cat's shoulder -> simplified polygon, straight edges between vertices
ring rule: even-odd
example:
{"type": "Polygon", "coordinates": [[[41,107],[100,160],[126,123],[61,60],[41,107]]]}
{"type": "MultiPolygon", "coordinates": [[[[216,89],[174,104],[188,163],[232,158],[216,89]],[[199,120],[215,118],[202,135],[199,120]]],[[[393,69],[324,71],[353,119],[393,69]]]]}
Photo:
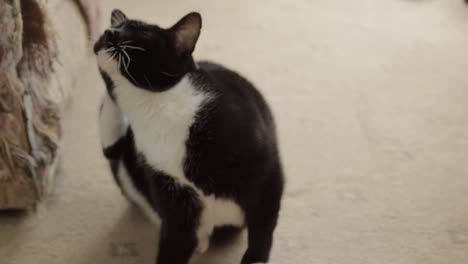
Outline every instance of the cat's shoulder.
{"type": "Polygon", "coordinates": [[[198,62],[197,63],[197,68],[198,68],[205,71],[230,71],[230,70],[226,68],[226,67],[214,62],[205,60],[203,60],[198,62]]]}
{"type": "Polygon", "coordinates": [[[197,66],[196,75],[204,77],[212,78],[217,79],[230,79],[243,80],[247,82],[247,79],[240,74],[234,70],[220,64],[214,62],[208,61],[198,61],[197,66]]]}
{"type": "Polygon", "coordinates": [[[229,93],[242,91],[246,92],[250,92],[255,89],[252,83],[246,78],[234,70],[220,64],[209,61],[198,61],[197,64],[197,68],[192,74],[192,80],[198,87],[203,87],[207,90],[212,90],[223,93],[229,93]]]}

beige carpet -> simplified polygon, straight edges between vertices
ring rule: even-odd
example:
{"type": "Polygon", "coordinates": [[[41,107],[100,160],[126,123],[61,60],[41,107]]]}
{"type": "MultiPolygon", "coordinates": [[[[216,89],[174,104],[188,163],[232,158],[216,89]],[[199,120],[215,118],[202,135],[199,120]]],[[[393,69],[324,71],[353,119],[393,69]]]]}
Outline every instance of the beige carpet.
{"type": "MultiPolygon", "coordinates": [[[[386,264],[468,264],[468,7],[460,0],[352,0],[293,0],[221,1],[217,0],[163,1],[154,0],[136,1],[106,1],[106,20],[111,8],[120,7],[129,14],[167,26],[192,9],[204,15],[204,28],[196,53],[197,58],[209,58],[237,69],[253,80],[264,93],[275,110],[288,182],[271,261],[275,263],[386,264]]],[[[24,215],[7,214],[0,217],[0,264],[109,264],[137,264],[154,263],[158,233],[137,210],[132,209],[116,188],[100,151],[97,127],[98,100],[104,89],[103,82],[99,79],[94,59],[90,58],[89,64],[84,68],[70,108],[66,115],[62,170],[53,194],[37,212],[24,215]]],[[[245,246],[245,236],[231,246],[211,251],[192,262],[198,264],[218,263],[238,264],[245,246]]]]}

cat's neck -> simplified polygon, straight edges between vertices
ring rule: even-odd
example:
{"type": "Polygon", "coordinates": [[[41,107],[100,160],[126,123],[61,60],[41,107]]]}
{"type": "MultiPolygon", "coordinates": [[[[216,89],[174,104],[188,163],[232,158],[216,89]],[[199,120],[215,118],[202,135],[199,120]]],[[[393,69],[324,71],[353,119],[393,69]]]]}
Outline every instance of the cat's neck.
{"type": "Polygon", "coordinates": [[[190,74],[186,74],[181,80],[168,90],[161,92],[153,92],[133,86],[127,79],[119,80],[116,84],[115,91],[117,102],[127,117],[131,125],[141,125],[138,127],[145,127],[153,125],[159,126],[164,125],[172,125],[177,126],[177,123],[185,123],[191,121],[187,119],[194,118],[194,115],[202,103],[211,97],[209,95],[198,90],[194,85],[190,79],[190,74]],[[155,124],[156,120],[159,123],[165,122],[167,124],[155,124]]]}

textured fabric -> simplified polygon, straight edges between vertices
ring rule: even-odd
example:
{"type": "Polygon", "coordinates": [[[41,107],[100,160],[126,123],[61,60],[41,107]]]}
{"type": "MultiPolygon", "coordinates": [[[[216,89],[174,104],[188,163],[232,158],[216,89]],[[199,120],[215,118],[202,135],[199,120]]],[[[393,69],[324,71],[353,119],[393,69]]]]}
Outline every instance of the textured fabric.
{"type": "Polygon", "coordinates": [[[1,70],[2,78],[0,83],[2,98],[2,110],[0,114],[0,122],[2,129],[0,133],[1,142],[0,149],[0,208],[24,207],[33,205],[42,195],[45,170],[55,159],[59,134],[58,109],[45,97],[49,77],[53,71],[52,62],[55,58],[53,36],[44,13],[40,4],[32,0],[23,0],[19,1],[4,1],[0,2],[2,17],[0,28],[2,28],[0,44],[2,56],[1,70]],[[15,195],[16,187],[21,189],[15,195]],[[23,200],[25,196],[30,198],[23,200]]]}
{"type": "MultiPolygon", "coordinates": [[[[21,97],[22,87],[18,79],[15,68],[22,55],[21,40],[22,42],[22,23],[19,6],[19,1],[12,1],[0,0],[0,31],[0,126],[2,129],[0,131],[1,152],[0,161],[0,180],[4,179],[10,175],[15,166],[13,160],[18,156],[21,149],[17,147],[21,145],[19,138],[23,130],[23,122],[20,109],[21,105],[21,97]]],[[[26,154],[23,151],[22,155],[26,154]]]]}
{"type": "Polygon", "coordinates": [[[22,22],[20,12],[19,0],[0,0],[0,22],[2,26],[0,29],[0,73],[6,72],[4,71],[13,64],[14,65],[18,62],[21,57],[22,53],[21,45],[22,35],[22,22]]]}
{"type": "Polygon", "coordinates": [[[0,0],[0,117],[0,208],[4,207],[8,208],[29,205],[37,199],[37,195],[32,178],[35,168],[36,163],[30,154],[26,124],[22,104],[22,98],[24,91],[24,86],[19,77],[17,72],[16,67],[23,56],[22,41],[23,24],[20,9],[20,4],[19,0],[9,1],[0,0]]]}
{"type": "MultiPolygon", "coordinates": [[[[0,133],[0,208],[20,208],[32,206],[44,196],[50,188],[58,155],[59,143],[61,136],[61,122],[60,117],[74,82],[73,77],[74,66],[84,58],[89,48],[88,39],[79,23],[74,25],[73,36],[68,29],[59,27],[64,20],[77,21],[80,15],[76,7],[68,8],[67,1],[19,0],[10,1],[0,0],[0,124],[1,128],[0,133]],[[82,40],[77,42],[74,38],[80,39],[80,35],[82,40]],[[77,44],[71,46],[67,41],[77,44]]],[[[85,1],[87,9],[96,12],[91,1],[85,1]]],[[[85,13],[90,16],[96,13],[85,13]]]]}
{"type": "Polygon", "coordinates": [[[28,153],[29,151],[22,108],[22,94],[24,91],[24,87],[17,74],[16,67],[23,55],[22,42],[22,33],[23,26],[20,9],[20,4],[18,0],[12,1],[8,1],[0,0],[0,33],[0,126],[2,129],[0,131],[0,189],[6,181],[10,181],[12,177],[17,173],[20,177],[24,177],[25,170],[29,173],[34,165],[34,161],[28,153]]]}

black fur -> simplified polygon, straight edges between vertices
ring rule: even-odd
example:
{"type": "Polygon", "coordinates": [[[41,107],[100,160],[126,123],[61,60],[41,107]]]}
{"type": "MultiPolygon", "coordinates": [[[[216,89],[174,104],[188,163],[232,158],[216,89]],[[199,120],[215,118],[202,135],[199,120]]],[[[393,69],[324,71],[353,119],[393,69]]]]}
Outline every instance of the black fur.
{"type": "Polygon", "coordinates": [[[102,77],[105,83],[107,91],[110,97],[114,100],[115,100],[115,97],[113,93],[113,90],[115,86],[113,81],[108,74],[100,70],[101,77],[102,77]]]}
{"type": "MultiPolygon", "coordinates": [[[[248,248],[241,263],[267,262],[273,239],[273,234],[277,221],[284,182],[282,168],[278,151],[274,121],[270,110],[262,96],[249,81],[232,71],[222,66],[207,62],[195,63],[191,55],[197,36],[191,36],[187,43],[177,43],[178,28],[187,26],[183,23],[198,23],[199,15],[192,13],[187,16],[170,29],[164,29],[138,21],[112,19],[123,30],[118,33],[105,33],[95,45],[95,52],[113,46],[118,50],[118,42],[130,40],[137,46],[145,48],[145,53],[138,50],[128,50],[132,62],[128,70],[131,76],[121,67],[121,73],[138,88],[156,92],[163,92],[169,89],[187,74],[198,89],[217,95],[215,99],[204,105],[197,115],[196,120],[190,129],[189,137],[186,142],[186,159],[183,165],[185,176],[207,195],[213,194],[217,197],[223,197],[235,201],[245,212],[248,234],[248,248]]],[[[133,139],[134,135],[130,126],[126,135],[104,151],[105,156],[109,159],[114,175],[118,172],[118,163],[122,162],[129,173],[135,186],[162,218],[161,239],[157,264],[187,264],[197,244],[195,232],[198,227],[202,204],[192,188],[180,186],[168,175],[149,166],[136,147],[133,139]]],[[[237,233],[238,227],[222,226],[216,228],[211,241],[216,242],[227,234],[237,233]]],[[[113,82],[103,74],[108,90],[112,96],[113,82]]]]}

